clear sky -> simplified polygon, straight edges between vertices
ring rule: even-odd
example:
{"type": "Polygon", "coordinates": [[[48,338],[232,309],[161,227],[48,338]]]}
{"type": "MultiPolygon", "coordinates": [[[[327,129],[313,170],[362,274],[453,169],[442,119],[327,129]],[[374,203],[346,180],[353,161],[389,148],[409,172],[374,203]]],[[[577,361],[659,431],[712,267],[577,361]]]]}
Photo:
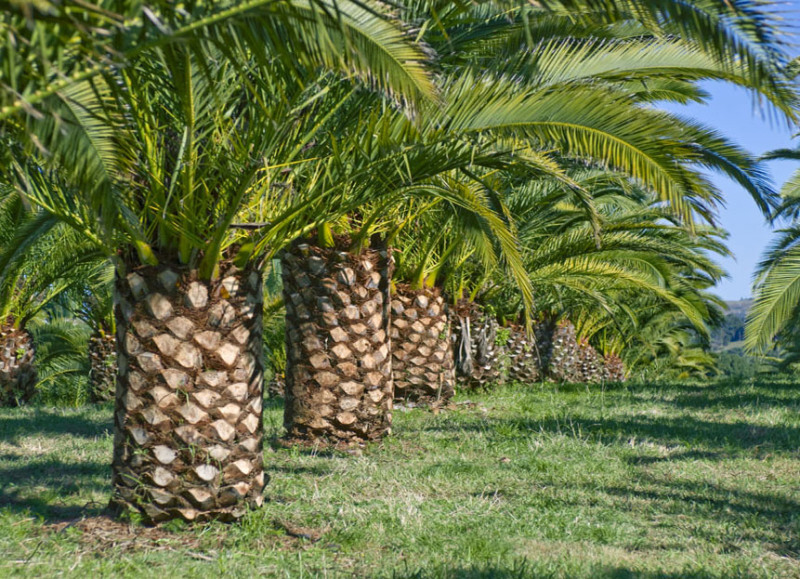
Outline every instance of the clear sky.
{"type": "MultiPolygon", "coordinates": [[[[713,95],[709,104],[668,107],[672,111],[687,114],[715,128],[753,153],[760,154],[773,149],[797,146],[800,140],[793,137],[800,129],[792,129],[766,119],[754,108],[752,98],[745,90],[720,83],[705,83],[704,88],[713,95]]],[[[746,192],[734,182],[719,176],[712,176],[713,180],[723,192],[727,202],[720,215],[719,224],[730,232],[728,245],[736,258],[721,261],[731,277],[719,283],[716,293],[728,301],[751,296],[752,273],[762,253],[771,240],[771,230],[746,192]]],[[[795,169],[800,169],[800,163],[778,161],[769,163],[769,168],[777,189],[788,178],[795,169]]],[[[793,0],[779,5],[788,28],[797,30],[800,25],[800,0],[793,0]]],[[[800,47],[793,47],[793,55],[800,55],[800,47]]],[[[796,35],[792,40],[800,42],[796,35]]]]}
{"type": "MultiPolygon", "coordinates": [[[[730,232],[728,244],[736,259],[722,259],[723,265],[730,275],[717,286],[716,293],[728,301],[751,296],[752,273],[762,253],[771,240],[771,229],[750,197],[739,185],[723,176],[712,175],[712,179],[724,194],[726,205],[720,212],[719,224],[730,232]]],[[[714,96],[708,104],[683,107],[668,107],[674,111],[689,115],[715,128],[731,139],[758,155],[773,149],[789,147],[800,142],[792,137],[796,130],[763,118],[753,106],[752,97],[743,90],[714,82],[704,86],[714,96]]],[[[775,186],[779,188],[795,169],[800,169],[800,162],[775,161],[768,164],[775,186]]]]}

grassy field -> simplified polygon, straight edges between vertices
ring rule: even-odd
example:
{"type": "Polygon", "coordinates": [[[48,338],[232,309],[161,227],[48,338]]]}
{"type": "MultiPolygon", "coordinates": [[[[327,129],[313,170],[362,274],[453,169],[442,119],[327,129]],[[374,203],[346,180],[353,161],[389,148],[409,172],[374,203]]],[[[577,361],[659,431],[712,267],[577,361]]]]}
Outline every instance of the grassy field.
{"type": "MultiPolygon", "coordinates": [[[[266,506],[237,525],[211,524],[192,528],[174,524],[154,529],[115,522],[101,516],[109,495],[110,408],[0,410],[0,576],[316,577],[800,577],[800,388],[789,382],[748,384],[669,385],[602,388],[539,386],[508,388],[491,394],[459,395],[455,408],[437,414],[417,409],[395,411],[395,435],[357,455],[268,448],[265,461],[271,478],[266,506]]],[[[265,416],[268,437],[280,434],[281,407],[268,405],[265,416]]]]}

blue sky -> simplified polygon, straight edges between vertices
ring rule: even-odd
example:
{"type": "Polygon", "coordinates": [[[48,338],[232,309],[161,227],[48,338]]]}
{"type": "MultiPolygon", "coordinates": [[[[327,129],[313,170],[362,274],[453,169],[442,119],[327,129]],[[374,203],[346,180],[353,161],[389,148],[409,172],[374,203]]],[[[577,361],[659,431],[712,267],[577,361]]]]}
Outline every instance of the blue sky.
{"type": "MultiPolygon", "coordinates": [[[[716,293],[728,301],[750,296],[752,275],[755,266],[771,238],[771,229],[750,197],[741,187],[725,177],[712,174],[712,179],[724,194],[726,205],[720,212],[719,224],[730,232],[728,244],[736,259],[725,259],[721,262],[731,277],[718,284],[716,293]]],[[[792,138],[796,130],[763,117],[753,105],[752,97],[744,90],[721,83],[706,83],[705,87],[713,96],[708,104],[682,107],[668,107],[674,111],[689,115],[715,128],[753,153],[760,154],[773,149],[788,147],[800,141],[792,138]]],[[[776,187],[780,186],[800,164],[795,162],[771,161],[768,166],[776,187]]]]}
{"type": "MultiPolygon", "coordinates": [[[[713,95],[708,104],[682,107],[668,107],[671,111],[687,114],[715,128],[753,153],[760,154],[773,149],[791,147],[800,144],[800,139],[792,139],[799,129],[792,129],[763,117],[753,105],[752,97],[743,90],[721,82],[707,83],[703,87],[713,95]]],[[[727,206],[721,211],[719,224],[730,232],[728,244],[736,259],[722,259],[722,264],[731,277],[722,281],[717,287],[717,293],[726,300],[737,300],[751,295],[752,273],[762,253],[771,240],[771,230],[746,192],[734,182],[719,176],[712,176],[713,181],[723,191],[727,206]]],[[[800,0],[791,0],[787,2],[776,3],[776,10],[781,12],[786,28],[796,32],[800,23],[800,0]]],[[[800,163],[795,162],[775,161],[768,164],[775,185],[778,189],[795,169],[800,169],[800,163]]],[[[800,47],[795,46],[792,51],[794,55],[800,55],[800,47]]],[[[800,42],[795,36],[791,41],[800,42]]]]}

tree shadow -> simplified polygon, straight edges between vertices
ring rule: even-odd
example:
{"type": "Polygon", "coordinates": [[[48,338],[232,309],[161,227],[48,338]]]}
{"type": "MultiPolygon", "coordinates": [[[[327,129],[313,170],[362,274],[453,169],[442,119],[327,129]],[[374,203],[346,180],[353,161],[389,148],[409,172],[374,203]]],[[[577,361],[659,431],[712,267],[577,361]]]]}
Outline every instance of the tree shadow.
{"type": "Polygon", "coordinates": [[[451,433],[455,439],[464,433],[480,432],[490,443],[530,437],[531,432],[566,435],[594,442],[605,443],[633,439],[669,446],[698,446],[711,452],[724,450],[730,457],[734,451],[755,450],[763,453],[776,450],[795,451],[800,445],[800,426],[767,426],[754,424],[743,420],[727,423],[703,420],[689,416],[672,417],[654,416],[635,416],[628,418],[594,418],[575,413],[562,419],[549,419],[539,420],[521,417],[513,418],[477,417],[467,420],[434,422],[423,426],[421,430],[430,432],[451,433]]]}
{"type": "Polygon", "coordinates": [[[542,392],[564,393],[587,392],[595,392],[599,390],[607,392],[612,392],[630,390],[633,386],[627,382],[606,382],[599,384],[594,384],[566,382],[540,382],[535,385],[542,392]]]}
{"type": "Polygon", "coordinates": [[[283,410],[285,403],[284,397],[270,397],[263,400],[263,407],[264,411],[277,410],[283,410]]]}
{"type": "Polygon", "coordinates": [[[580,416],[571,417],[567,420],[532,421],[523,419],[516,421],[518,427],[555,433],[578,432],[582,437],[602,441],[636,438],[668,446],[676,445],[697,446],[712,449],[735,449],[740,450],[765,449],[795,451],[800,444],[800,428],[793,426],[764,426],[741,420],[734,422],[718,422],[687,416],[674,417],[652,416],[647,415],[624,418],[591,418],[580,416]]]}
{"type": "Polygon", "coordinates": [[[721,409],[725,410],[746,407],[769,408],[775,407],[795,409],[800,408],[800,403],[795,395],[788,393],[784,396],[765,393],[743,393],[719,391],[699,391],[680,395],[668,402],[680,408],[696,410],[709,409],[721,409]]]}
{"type": "Polygon", "coordinates": [[[107,505],[85,500],[86,493],[105,493],[110,490],[110,464],[102,464],[98,462],[85,462],[77,463],[51,459],[29,461],[25,457],[5,456],[0,457],[0,509],[34,516],[49,524],[100,514],[107,505]]]}
{"type": "Polygon", "coordinates": [[[111,433],[113,429],[113,417],[110,411],[107,416],[87,416],[86,411],[66,416],[63,411],[41,408],[16,410],[13,416],[7,411],[0,412],[0,441],[16,444],[20,437],[36,435],[69,435],[87,438],[93,438],[111,433]]]}
{"type": "Polygon", "coordinates": [[[307,474],[321,477],[330,474],[333,470],[330,465],[322,463],[315,463],[311,465],[276,464],[273,462],[265,461],[264,466],[264,471],[271,476],[275,473],[283,475],[296,475],[307,474]]]}
{"type": "Polygon", "coordinates": [[[398,572],[392,574],[393,579],[524,579],[535,577],[526,558],[508,563],[507,565],[497,564],[462,566],[439,566],[433,569],[427,568],[422,568],[418,570],[398,572]]]}
{"type": "MultiPolygon", "coordinates": [[[[422,569],[415,571],[396,572],[392,575],[393,579],[526,579],[549,578],[555,575],[552,569],[538,570],[526,560],[507,563],[507,565],[499,564],[464,566],[438,567],[434,569],[422,569]]],[[[586,575],[600,579],[706,579],[717,578],[718,574],[708,572],[700,570],[696,571],[684,570],[674,573],[668,572],[635,570],[627,567],[617,566],[593,566],[586,569],[586,575]]]]}
{"type": "MultiPolygon", "coordinates": [[[[797,532],[796,514],[800,509],[800,502],[789,497],[767,492],[753,492],[723,486],[707,480],[696,482],[657,478],[646,473],[639,473],[629,486],[604,486],[603,493],[625,499],[636,498],[663,505],[663,510],[674,516],[685,515],[694,519],[705,520],[716,525],[726,524],[727,529],[736,529],[737,540],[759,543],[778,555],[796,558],[800,555],[800,537],[797,532]]],[[[702,535],[705,531],[701,524],[693,529],[693,534],[702,535]]],[[[719,542],[719,532],[714,530],[708,540],[719,542]]]]}
{"type": "Polygon", "coordinates": [[[726,453],[695,450],[681,450],[683,451],[673,452],[665,456],[635,456],[627,457],[626,460],[631,464],[639,466],[644,466],[666,462],[692,461],[695,460],[713,460],[717,461],[730,457],[726,453]]]}
{"type": "Polygon", "coordinates": [[[110,451],[107,462],[88,460],[72,460],[69,455],[62,457],[56,450],[36,451],[36,439],[46,437],[53,439],[66,438],[96,439],[110,434],[113,428],[111,407],[106,413],[93,407],[71,410],[35,407],[0,411],[0,440],[8,451],[0,455],[0,509],[36,517],[47,523],[61,522],[98,514],[104,510],[106,505],[93,503],[90,495],[105,494],[110,490],[110,451]],[[22,452],[17,453],[12,449],[31,442],[22,452]]]}

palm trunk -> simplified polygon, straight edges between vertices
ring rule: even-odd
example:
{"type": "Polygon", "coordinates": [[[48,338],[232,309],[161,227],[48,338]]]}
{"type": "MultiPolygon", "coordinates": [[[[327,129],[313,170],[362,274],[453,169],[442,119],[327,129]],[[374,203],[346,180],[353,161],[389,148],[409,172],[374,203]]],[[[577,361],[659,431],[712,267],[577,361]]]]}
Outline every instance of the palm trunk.
{"type": "Polygon", "coordinates": [[[210,283],[198,281],[197,271],[182,266],[140,267],[116,282],[115,308],[119,370],[116,395],[112,506],[138,510],[150,523],[178,517],[188,521],[214,519],[232,520],[241,516],[248,506],[261,506],[264,478],[262,453],[262,415],[263,363],[261,320],[263,299],[260,272],[223,267],[224,275],[210,283]]]}
{"type": "Polygon", "coordinates": [[[34,396],[37,379],[37,375],[34,363],[34,346],[30,335],[26,330],[15,328],[10,319],[6,325],[0,324],[0,407],[12,407],[26,403],[34,396]]]}
{"type": "Polygon", "coordinates": [[[424,288],[416,291],[405,285],[397,285],[392,300],[392,371],[394,379],[394,400],[409,400],[430,404],[441,404],[446,402],[455,394],[455,376],[450,326],[446,304],[439,288],[424,288]]]}
{"type": "Polygon", "coordinates": [[[509,357],[508,374],[509,381],[525,384],[533,384],[541,379],[541,358],[535,339],[527,336],[524,328],[518,327],[512,327],[507,348],[509,357]]]}
{"type": "Polygon", "coordinates": [[[574,327],[570,321],[560,321],[555,327],[552,334],[549,354],[546,367],[546,375],[550,380],[558,382],[577,382],[581,379],[578,367],[578,358],[579,348],[574,327]]]}
{"type": "Polygon", "coordinates": [[[98,403],[114,400],[116,386],[117,364],[116,359],[116,340],[114,334],[100,331],[92,335],[89,342],[89,354],[90,368],[89,385],[91,402],[98,403]]]}
{"type": "Polygon", "coordinates": [[[594,384],[603,381],[604,368],[603,367],[603,359],[594,348],[587,340],[580,340],[578,346],[578,367],[579,381],[594,384]]]}
{"type": "Polygon", "coordinates": [[[391,339],[389,333],[389,288],[392,262],[389,251],[368,249],[358,255],[334,249],[316,247],[303,242],[296,242],[282,254],[283,289],[286,312],[286,340],[287,356],[284,422],[289,440],[305,442],[353,443],[380,438],[390,432],[392,415],[391,339]]]}
{"type": "Polygon", "coordinates": [[[484,313],[476,304],[463,301],[456,307],[458,323],[456,328],[455,355],[456,376],[465,387],[486,389],[493,385],[502,384],[505,380],[504,360],[506,357],[504,347],[496,343],[498,324],[493,317],[484,313]]]}
{"type": "Polygon", "coordinates": [[[609,353],[604,358],[603,376],[605,381],[610,382],[624,382],[626,378],[626,373],[623,361],[621,359],[617,354],[609,353]]]}
{"type": "Polygon", "coordinates": [[[281,398],[285,396],[285,373],[282,371],[275,374],[268,384],[267,389],[269,398],[281,398]]]}

